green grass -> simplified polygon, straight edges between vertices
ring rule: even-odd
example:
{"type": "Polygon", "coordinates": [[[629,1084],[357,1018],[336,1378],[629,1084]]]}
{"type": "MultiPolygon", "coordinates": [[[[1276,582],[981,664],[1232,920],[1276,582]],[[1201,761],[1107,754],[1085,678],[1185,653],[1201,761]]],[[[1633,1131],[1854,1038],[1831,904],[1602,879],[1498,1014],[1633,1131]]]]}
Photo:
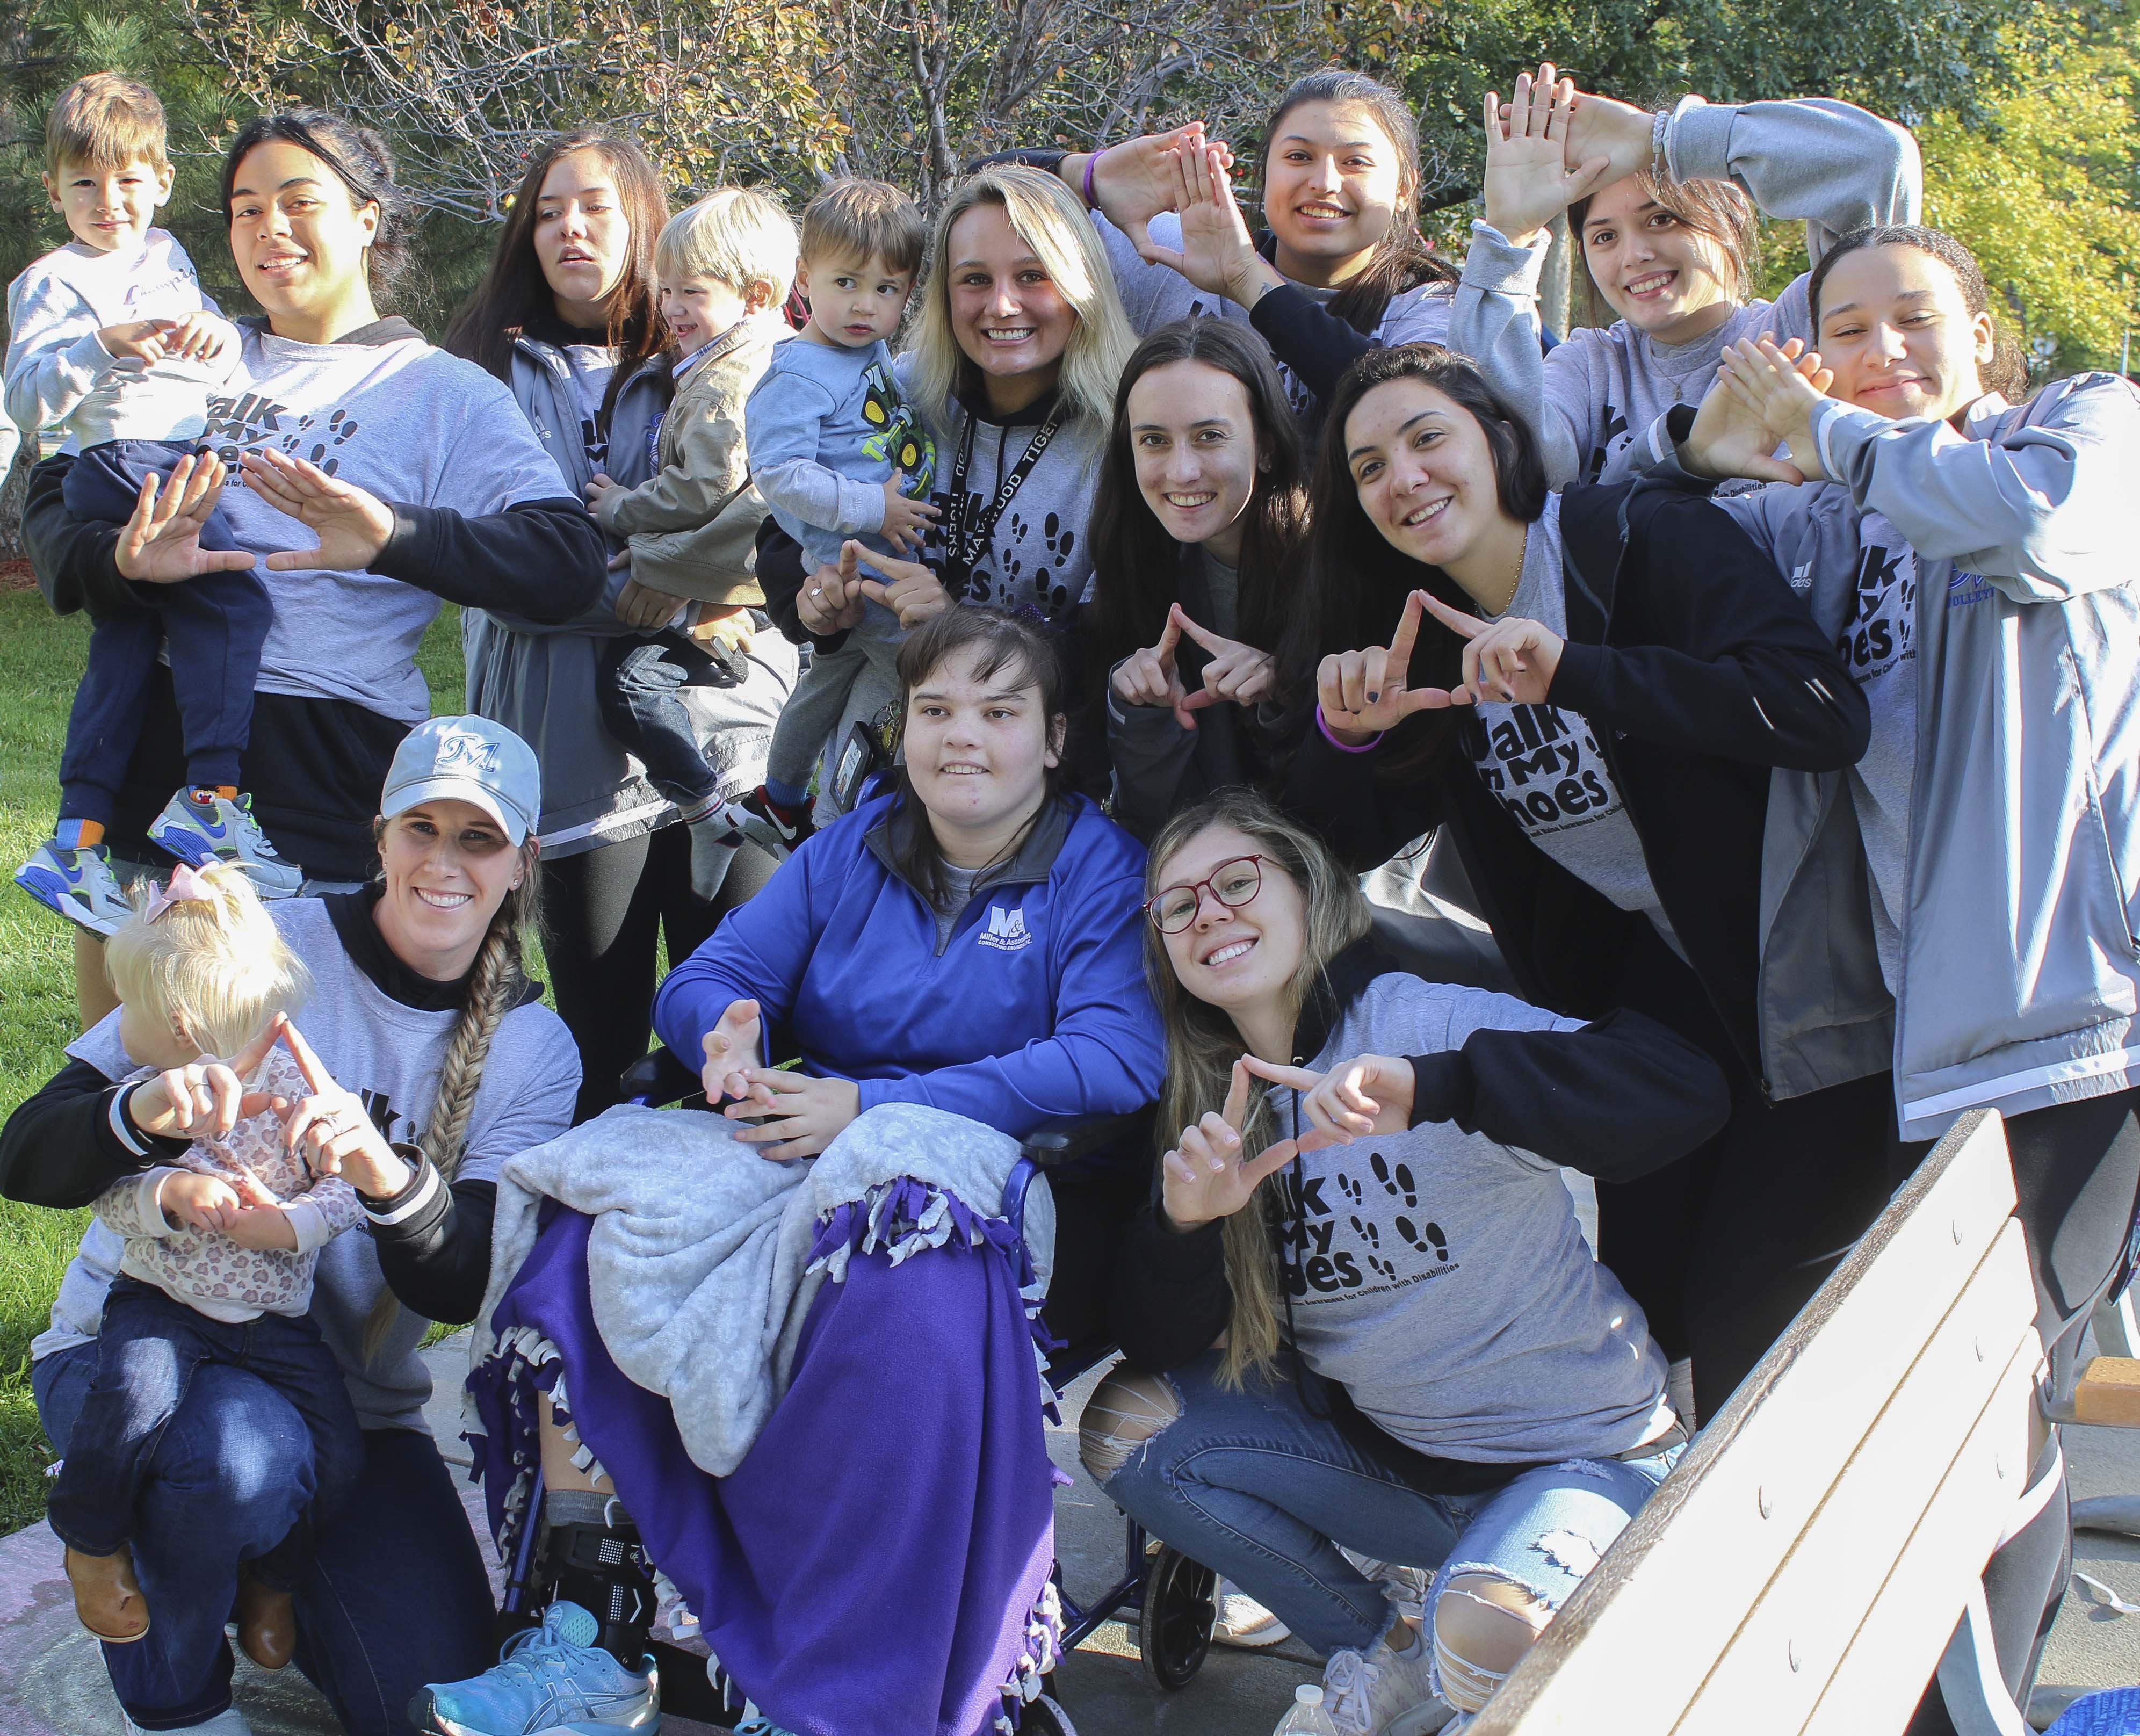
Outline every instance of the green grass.
{"type": "MultiPolygon", "coordinates": [[[[83,667],[89,634],[86,617],[55,618],[36,591],[0,594],[0,861],[10,872],[50,831],[67,709],[83,667]]],[[[36,1418],[28,1379],[28,1343],[48,1325],[51,1301],[88,1214],[60,1213],[0,1201],[0,1533],[42,1517],[48,1449],[36,1418]]],[[[64,1062],[64,1047],[76,1033],[71,929],[6,880],[0,883],[0,1119],[42,1085],[64,1062]]],[[[448,606],[425,640],[418,659],[440,714],[460,709],[464,691],[458,611],[448,606]]]]}

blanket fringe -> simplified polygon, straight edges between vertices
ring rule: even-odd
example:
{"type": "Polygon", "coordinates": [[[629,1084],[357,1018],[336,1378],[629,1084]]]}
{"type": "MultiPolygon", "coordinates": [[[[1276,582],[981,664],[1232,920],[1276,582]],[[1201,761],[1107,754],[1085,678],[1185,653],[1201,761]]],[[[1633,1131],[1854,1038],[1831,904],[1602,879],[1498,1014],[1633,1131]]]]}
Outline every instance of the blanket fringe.
{"type": "Polygon", "coordinates": [[[1063,1347],[1041,1319],[1045,1297],[1026,1243],[1006,1217],[986,1218],[955,1194],[909,1176],[900,1176],[871,1188],[857,1200],[841,1204],[820,1218],[807,1270],[842,1282],[854,1253],[885,1252],[894,1268],[922,1251],[942,1248],[955,1239],[967,1248],[989,1247],[1005,1259],[1018,1285],[1040,1378],[1043,1411],[1052,1423],[1061,1420],[1047,1377],[1051,1354],[1063,1347]]]}
{"type": "Polygon", "coordinates": [[[1059,1587],[1052,1575],[1043,1588],[1027,1618],[1023,1650],[1001,1689],[1003,1704],[993,1724],[996,1736],[1014,1736],[1025,1706],[1045,1692],[1046,1678],[1055,1670],[1061,1659],[1061,1643],[1064,1630],[1059,1587]]]}

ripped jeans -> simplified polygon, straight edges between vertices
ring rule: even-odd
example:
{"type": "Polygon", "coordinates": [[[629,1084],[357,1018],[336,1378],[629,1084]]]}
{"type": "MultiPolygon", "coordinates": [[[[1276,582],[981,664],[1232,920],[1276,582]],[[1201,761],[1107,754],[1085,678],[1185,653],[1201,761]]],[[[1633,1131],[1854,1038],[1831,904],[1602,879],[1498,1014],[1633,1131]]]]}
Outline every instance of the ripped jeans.
{"type": "MultiPolygon", "coordinates": [[[[1160,1538],[1225,1577],[1274,1612],[1317,1651],[1367,1650],[1396,1620],[1381,1586],[1355,1570],[1338,1547],[1392,1563],[1439,1569],[1426,1607],[1430,1631],[1450,1579],[1461,1573],[1514,1582],[1548,1611],[1557,1611],[1668,1473],[1684,1446],[1637,1460],[1587,1459],[1524,1471],[1498,1488],[1465,1495],[1422,1494],[1359,1453],[1332,1423],[1304,1410],[1285,1353],[1274,1382],[1252,1379],[1239,1391],[1218,1384],[1219,1352],[1212,1351],[1162,1378],[1179,1402],[1179,1414],[1165,1420],[1166,1404],[1122,1406],[1132,1426],[1095,1414],[1121,1393],[1117,1375],[1097,1390],[1081,1431],[1085,1460],[1111,1498],[1160,1538]],[[1124,1456],[1119,1440],[1162,1424],[1124,1456]]],[[[1151,1376],[1129,1376],[1131,1385],[1146,1386],[1151,1376]]]]}

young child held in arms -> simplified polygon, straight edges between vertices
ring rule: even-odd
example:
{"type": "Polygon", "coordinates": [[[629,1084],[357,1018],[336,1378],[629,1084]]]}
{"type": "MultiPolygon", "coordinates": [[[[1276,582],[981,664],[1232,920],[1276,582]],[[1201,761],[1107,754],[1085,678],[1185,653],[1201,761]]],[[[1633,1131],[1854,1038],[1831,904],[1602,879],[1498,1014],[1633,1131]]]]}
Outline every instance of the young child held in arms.
{"type": "MultiPolygon", "coordinates": [[[[916,552],[938,509],[929,503],[935,455],[929,432],[900,395],[887,340],[897,331],[921,264],[928,230],[920,210],[900,189],[881,181],[839,181],[815,197],[803,212],[797,283],[810,302],[810,317],[797,340],[779,349],[746,407],[748,442],[758,489],[783,528],[802,545],[806,571],[837,563],[847,538],[887,556],[916,552]]],[[[868,600],[862,621],[836,650],[819,650],[783,709],[773,735],[766,784],[744,802],[792,848],[812,831],[807,789],[813,765],[842,713],[856,676],[873,661],[889,669],[904,636],[891,611],[868,600]]]]}
{"type": "Polygon", "coordinates": [[[201,1366],[239,1367],[268,1383],[297,1410],[312,1438],[316,1482],[312,1503],[287,1537],[243,1571],[238,1603],[241,1645],[263,1668],[281,1668],[295,1645],[291,1598],[307,1564],[312,1524],[347,1498],[363,1464],[359,1423],[335,1356],[308,1312],[319,1249],[364,1218],[361,1201],[346,1180],[310,1174],[302,1154],[287,1149],[273,1100],[297,1103],[312,1091],[279,1036],[284,1015],[302,999],[310,981],[238,867],[179,866],[168,885],[138,888],[139,910],[109,940],[106,964],[120,999],[120,1038],[140,1069],[121,1085],[129,1115],[111,1119],[150,1167],[110,1187],[94,1205],[97,1215],[125,1239],[124,1256],[104,1305],[96,1370],[49,1500],[81,1621],[102,1640],[125,1644],[145,1634],[152,1615],[133,1570],[130,1543],[140,1522],[144,1481],[158,1441],[201,1366]],[[191,1136],[150,1140],[130,1130],[169,1116],[191,1136]],[[179,1072],[205,1057],[229,1058],[194,1086],[179,1072]]]}
{"type": "MultiPolygon", "coordinates": [[[[645,765],[650,782],[679,809],[690,831],[693,890],[709,900],[717,893],[744,835],[744,817],[729,806],[723,773],[702,754],[679,689],[688,682],[740,683],[753,630],[749,608],[763,601],[754,573],[754,542],[765,508],[752,484],[742,408],[787,330],[777,312],[789,294],[796,249],[795,228],[776,202],[753,189],[720,189],[667,221],[655,242],[654,263],[674,359],[675,395],[658,428],[653,478],[633,489],[598,473],[587,489],[590,509],[606,531],[628,538],[636,569],[660,574],[655,591],[685,600],[656,633],[609,640],[597,658],[597,699],[606,728],[645,765]]],[[[639,582],[625,586],[614,610],[626,621],[645,618],[633,606],[650,588],[639,582]]]]}
{"type": "MultiPolygon", "coordinates": [[[[75,516],[124,523],[142,495],[203,440],[213,394],[230,394],[241,356],[240,336],[204,297],[184,248],[151,221],[173,187],[161,104],[145,84],[106,72],[77,81],[56,102],[47,123],[45,188],[75,239],[34,262],[9,287],[6,405],[23,434],[78,455],[65,477],[64,501],[75,516]]],[[[239,758],[249,738],[253,684],[272,611],[260,577],[248,570],[205,574],[183,584],[133,586],[139,607],[96,617],[62,753],[58,826],[14,876],[32,896],[92,931],[109,934],[129,914],[103,841],[140,735],[158,650],[167,646],[188,779],[150,825],[150,840],[186,862],[238,862],[264,896],[295,893],[302,876],[277,857],[239,792],[239,758]]],[[[199,538],[206,549],[237,547],[218,509],[199,538]]]]}

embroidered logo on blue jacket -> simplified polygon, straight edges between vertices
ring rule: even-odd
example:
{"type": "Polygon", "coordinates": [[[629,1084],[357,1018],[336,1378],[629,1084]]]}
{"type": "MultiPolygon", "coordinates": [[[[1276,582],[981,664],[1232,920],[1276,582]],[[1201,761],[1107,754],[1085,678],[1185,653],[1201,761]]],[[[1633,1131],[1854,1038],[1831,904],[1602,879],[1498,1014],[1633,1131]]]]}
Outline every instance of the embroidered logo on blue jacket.
{"type": "Polygon", "coordinates": [[[1027,930],[1022,908],[1008,910],[992,906],[989,912],[989,929],[977,936],[980,945],[1005,951],[1020,950],[1029,945],[1032,938],[1027,930]]]}

